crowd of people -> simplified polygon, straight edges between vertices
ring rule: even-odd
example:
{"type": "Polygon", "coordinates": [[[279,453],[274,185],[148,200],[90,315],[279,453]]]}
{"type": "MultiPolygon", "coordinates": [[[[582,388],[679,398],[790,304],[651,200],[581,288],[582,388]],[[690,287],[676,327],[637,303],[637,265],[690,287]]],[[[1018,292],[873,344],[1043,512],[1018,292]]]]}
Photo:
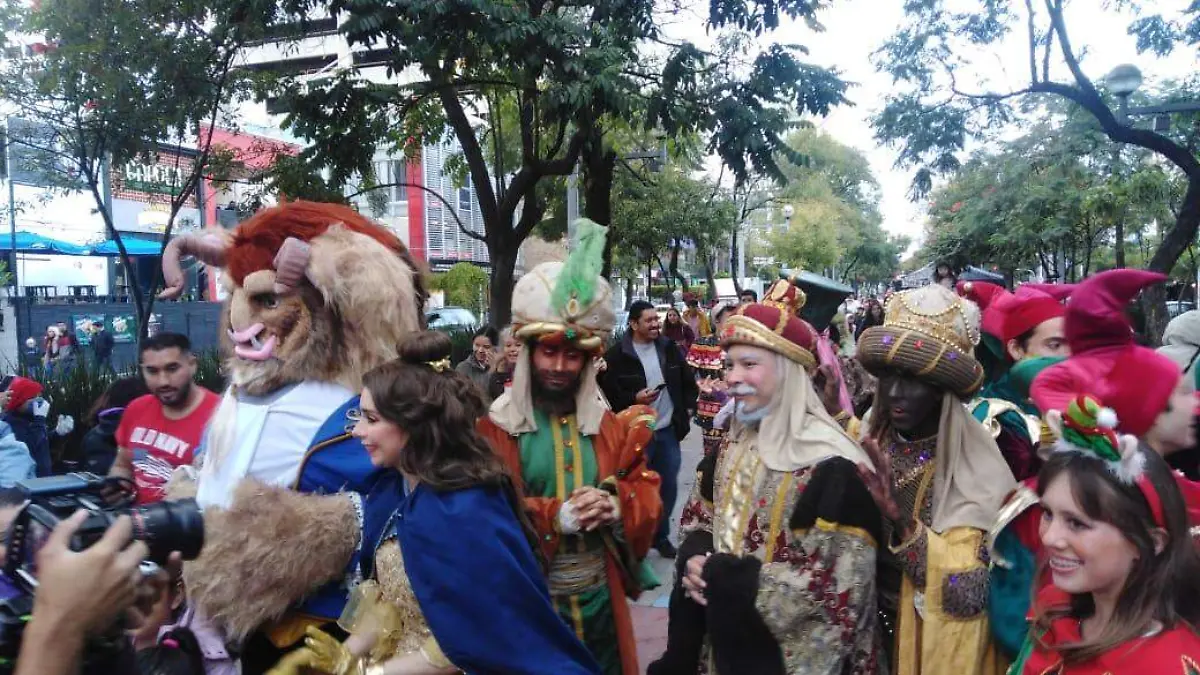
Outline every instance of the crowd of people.
{"type": "MultiPolygon", "coordinates": [[[[598,273],[604,230],[584,220],[569,260],[539,265],[515,284],[511,327],[477,332],[468,358],[453,366],[449,337],[419,327],[420,280],[399,242],[349,210],[297,201],[244,222],[232,242],[190,235],[164,258],[166,280],[183,252],[230,268],[230,389],[219,396],[192,383],[196,363],[185,337],[161,333],[140,346],[141,382],[116,382],[97,407],[87,464],[133,486],[138,504],[193,495],[205,507],[206,547],[175,585],[164,582],[129,634],[143,661],[161,659],[164,645],[193,657],[169,673],[491,673],[718,674],[1081,675],[1200,672],[1199,486],[1170,467],[1195,446],[1197,315],[1176,318],[1162,353],[1138,345],[1124,310],[1139,290],[1164,278],[1136,270],[1107,270],[1073,286],[1026,284],[1013,291],[983,283],[935,284],[864,301],[861,321],[806,313],[806,283],[780,278],[761,294],[703,308],[696,297],[661,321],[654,304],[635,300],[618,340],[610,286],[598,273]],[[641,664],[628,600],[665,581],[671,585],[665,652],[641,664]],[[696,427],[705,449],[691,493],[679,495],[683,439],[696,427]],[[676,561],[674,580],[658,580],[646,560],[651,550],[676,561]],[[386,270],[392,297],[349,294],[345,285],[381,289],[379,268],[386,270]],[[365,331],[356,343],[345,326],[365,331]]],[[[78,553],[68,550],[73,519],[58,527],[38,556],[41,585],[18,666],[20,675],[56,675],[83,640],[53,641],[63,629],[87,634],[135,602],[130,562],[145,555],[122,518],[97,544],[78,553]]]]}

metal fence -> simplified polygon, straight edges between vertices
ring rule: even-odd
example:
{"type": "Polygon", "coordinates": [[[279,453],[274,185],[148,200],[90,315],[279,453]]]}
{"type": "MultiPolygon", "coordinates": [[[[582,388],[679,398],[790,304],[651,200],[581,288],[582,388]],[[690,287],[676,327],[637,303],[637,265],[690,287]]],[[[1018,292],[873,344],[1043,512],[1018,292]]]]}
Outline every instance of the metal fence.
{"type": "MultiPolygon", "coordinates": [[[[115,340],[112,363],[118,369],[135,364],[137,360],[137,311],[132,302],[89,302],[55,303],[40,299],[33,301],[26,297],[9,298],[14,311],[19,349],[23,359],[36,361],[41,359],[43,339],[48,326],[62,322],[75,330],[84,358],[92,359],[92,351],[83,327],[92,321],[103,321],[115,340]],[[26,348],[26,339],[33,337],[35,349],[26,348]]],[[[217,347],[222,304],[214,302],[159,302],[154,304],[152,322],[158,330],[182,333],[189,337],[196,352],[217,347]]]]}

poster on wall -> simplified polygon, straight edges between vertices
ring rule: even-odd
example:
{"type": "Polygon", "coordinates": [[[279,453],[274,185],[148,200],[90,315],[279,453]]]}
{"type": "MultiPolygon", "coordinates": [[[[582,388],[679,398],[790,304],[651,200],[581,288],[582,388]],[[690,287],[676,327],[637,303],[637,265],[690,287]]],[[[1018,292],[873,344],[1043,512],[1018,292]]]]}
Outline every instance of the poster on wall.
{"type": "Polygon", "coordinates": [[[128,314],[125,315],[118,315],[111,317],[108,327],[112,334],[115,343],[136,343],[137,325],[136,315],[128,314]]]}
{"type": "Polygon", "coordinates": [[[90,329],[93,322],[102,324],[106,323],[106,316],[103,314],[87,314],[85,315],[72,315],[72,325],[76,342],[80,345],[90,345],[92,336],[90,329]]]}

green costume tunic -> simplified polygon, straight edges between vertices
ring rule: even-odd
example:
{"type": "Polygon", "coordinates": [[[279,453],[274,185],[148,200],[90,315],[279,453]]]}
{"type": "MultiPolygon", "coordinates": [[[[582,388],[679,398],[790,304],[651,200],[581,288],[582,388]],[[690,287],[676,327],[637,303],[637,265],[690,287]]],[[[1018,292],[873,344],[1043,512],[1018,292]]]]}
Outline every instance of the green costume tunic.
{"type": "MultiPolygon", "coordinates": [[[[612,610],[612,600],[604,572],[604,544],[598,534],[582,533],[562,536],[551,567],[550,587],[552,599],[560,615],[589,649],[607,675],[621,675],[621,665],[616,628],[612,610]]],[[[574,415],[552,418],[540,410],[535,410],[537,432],[521,434],[518,438],[523,479],[527,496],[556,498],[565,502],[578,487],[599,485],[598,466],[590,437],[580,434],[574,415]]]]}

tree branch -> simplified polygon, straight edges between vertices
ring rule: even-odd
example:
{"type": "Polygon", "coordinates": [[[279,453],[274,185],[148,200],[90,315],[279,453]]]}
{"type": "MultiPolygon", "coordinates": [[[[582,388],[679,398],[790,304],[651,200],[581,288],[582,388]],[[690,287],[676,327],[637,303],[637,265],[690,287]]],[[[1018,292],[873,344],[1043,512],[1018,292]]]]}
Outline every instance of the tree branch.
{"type": "Polygon", "coordinates": [[[1027,12],[1027,22],[1029,49],[1029,63],[1031,78],[1031,82],[1037,83],[1038,79],[1036,60],[1037,34],[1032,0],[1025,0],[1025,4],[1027,12]]]}

